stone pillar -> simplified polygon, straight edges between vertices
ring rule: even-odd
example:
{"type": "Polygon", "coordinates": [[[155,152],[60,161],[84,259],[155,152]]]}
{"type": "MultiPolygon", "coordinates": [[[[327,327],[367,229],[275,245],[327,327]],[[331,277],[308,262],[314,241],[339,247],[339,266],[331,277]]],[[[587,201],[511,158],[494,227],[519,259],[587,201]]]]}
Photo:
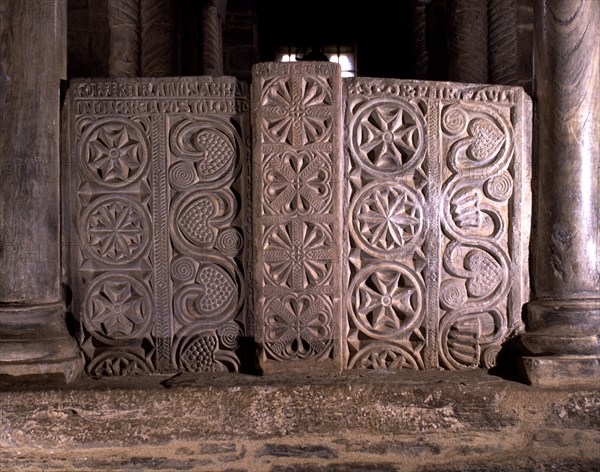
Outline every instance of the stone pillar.
{"type": "Polygon", "coordinates": [[[518,66],[517,41],[519,32],[517,19],[518,11],[518,0],[489,0],[488,7],[488,47],[489,57],[488,61],[489,77],[489,82],[494,84],[513,85],[517,85],[518,66]]]}
{"type": "Polygon", "coordinates": [[[203,63],[203,75],[219,76],[223,75],[223,55],[222,32],[222,21],[226,8],[226,0],[205,0],[203,11],[202,29],[203,33],[202,43],[203,51],[202,59],[203,63]]]}
{"type": "Polygon", "coordinates": [[[531,356],[523,359],[525,373],[530,384],[544,386],[584,384],[600,385],[600,164],[600,2],[593,0],[537,0],[535,7],[535,51],[537,106],[537,209],[534,284],[535,299],[528,306],[527,330],[521,340],[531,356]]]}
{"type": "Polygon", "coordinates": [[[0,60],[0,184],[0,268],[0,374],[17,376],[55,374],[69,382],[81,371],[82,361],[76,345],[67,330],[60,281],[59,140],[60,79],[66,77],[66,0],[23,0],[16,2],[1,2],[0,35],[3,39],[0,60]]]}
{"type": "Polygon", "coordinates": [[[449,80],[458,82],[479,83],[487,83],[488,61],[488,13],[488,0],[448,0],[449,36],[449,80]]]}
{"type": "Polygon", "coordinates": [[[177,75],[177,51],[175,5],[172,0],[141,0],[142,44],[141,53],[142,77],[160,77],[177,75]]]}
{"type": "Polygon", "coordinates": [[[411,18],[413,50],[415,69],[415,78],[424,80],[429,78],[429,55],[427,45],[427,7],[432,0],[412,0],[411,18]]]}
{"type": "Polygon", "coordinates": [[[108,5],[108,11],[110,34],[109,76],[113,77],[135,77],[140,75],[140,5],[139,0],[109,0],[108,5]]]}

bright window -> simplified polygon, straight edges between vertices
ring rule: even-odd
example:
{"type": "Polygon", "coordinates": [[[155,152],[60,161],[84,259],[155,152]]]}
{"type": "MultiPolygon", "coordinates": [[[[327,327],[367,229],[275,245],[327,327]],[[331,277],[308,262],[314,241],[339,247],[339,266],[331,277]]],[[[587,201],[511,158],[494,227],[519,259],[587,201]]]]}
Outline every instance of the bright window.
{"type": "MultiPolygon", "coordinates": [[[[330,62],[338,63],[341,67],[341,73],[342,77],[355,77],[355,65],[354,54],[350,53],[329,52],[326,48],[324,52],[330,62]]],[[[280,53],[276,55],[276,60],[283,62],[294,62],[298,61],[298,58],[303,56],[303,54],[299,54],[287,52],[288,53],[280,53]]]]}

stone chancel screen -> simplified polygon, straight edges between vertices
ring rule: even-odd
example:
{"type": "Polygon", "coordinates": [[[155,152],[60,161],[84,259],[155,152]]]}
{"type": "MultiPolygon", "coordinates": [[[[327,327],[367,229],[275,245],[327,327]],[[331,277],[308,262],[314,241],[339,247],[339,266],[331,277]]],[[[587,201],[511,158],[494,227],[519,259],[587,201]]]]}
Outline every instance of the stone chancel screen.
{"type": "Polygon", "coordinates": [[[70,236],[65,253],[69,287],[73,290],[72,311],[82,326],[80,340],[89,373],[94,376],[131,374],[136,372],[201,371],[237,371],[241,362],[236,353],[240,337],[251,328],[247,315],[247,247],[251,230],[247,205],[250,201],[247,86],[231,78],[192,77],[168,79],[77,80],[71,84],[65,122],[66,148],[64,175],[64,234],[70,236]]]}
{"type": "Polygon", "coordinates": [[[387,368],[441,368],[493,367],[503,340],[521,329],[521,309],[529,295],[527,270],[530,209],[530,150],[529,139],[530,101],[521,89],[441,83],[364,79],[345,81],[345,174],[346,178],[344,219],[347,223],[344,244],[347,263],[345,302],[346,314],[345,359],[348,367],[387,368]]]}
{"type": "Polygon", "coordinates": [[[411,369],[492,367],[503,342],[522,329],[521,308],[530,295],[527,271],[530,211],[530,140],[531,102],[521,88],[363,78],[341,80],[335,65],[265,63],[254,67],[254,227],[257,340],[264,370],[317,365],[342,368],[411,369]]]}
{"type": "Polygon", "coordinates": [[[338,64],[324,62],[262,63],[254,65],[251,104],[247,86],[231,78],[198,77],[151,79],[79,80],[72,83],[65,115],[64,219],[66,283],[72,290],[71,310],[80,324],[80,342],[91,376],[120,375],[138,372],[239,371],[243,360],[239,350],[242,337],[254,337],[257,358],[262,371],[369,369],[457,369],[493,366],[503,343],[522,330],[521,309],[529,299],[530,151],[531,102],[521,88],[512,87],[367,78],[342,79],[338,64]]]}

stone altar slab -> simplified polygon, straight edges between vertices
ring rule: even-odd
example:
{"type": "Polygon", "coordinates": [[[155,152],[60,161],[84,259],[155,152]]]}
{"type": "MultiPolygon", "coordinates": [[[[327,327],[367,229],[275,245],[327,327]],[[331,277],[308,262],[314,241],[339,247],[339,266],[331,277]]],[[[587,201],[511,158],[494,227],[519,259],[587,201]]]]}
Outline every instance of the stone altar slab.
{"type": "Polygon", "coordinates": [[[252,331],[247,300],[249,283],[246,258],[251,230],[247,205],[250,201],[248,105],[248,87],[232,78],[188,77],[163,79],[74,80],[71,85],[66,108],[63,211],[64,218],[66,281],[73,295],[70,308],[81,327],[79,340],[86,359],[88,373],[93,376],[122,375],[140,372],[199,371],[237,371],[241,362],[236,352],[240,337],[252,331]]]}
{"type": "Polygon", "coordinates": [[[254,65],[253,104],[254,221],[256,337],[263,371],[328,368],[455,369],[493,366],[504,341],[522,330],[521,308],[529,299],[528,259],[531,209],[530,164],[531,101],[521,88],[511,87],[361,78],[341,80],[336,64],[318,63],[287,64],[265,63],[254,65]]]}

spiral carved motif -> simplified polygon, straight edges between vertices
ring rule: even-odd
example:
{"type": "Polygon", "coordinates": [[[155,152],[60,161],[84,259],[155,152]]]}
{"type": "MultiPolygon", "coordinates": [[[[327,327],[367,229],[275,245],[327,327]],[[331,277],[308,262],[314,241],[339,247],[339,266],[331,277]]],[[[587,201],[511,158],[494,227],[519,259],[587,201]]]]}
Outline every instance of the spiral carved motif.
{"type": "Polygon", "coordinates": [[[184,189],[195,183],[198,179],[195,167],[192,163],[185,161],[179,161],[171,166],[169,170],[169,176],[171,184],[178,189],[184,189]]]}
{"type": "Polygon", "coordinates": [[[215,248],[220,251],[224,255],[233,257],[239,254],[243,247],[243,240],[239,232],[234,228],[226,228],[220,232],[218,236],[215,244],[215,248]]]}
{"type": "Polygon", "coordinates": [[[192,258],[184,256],[180,256],[174,260],[171,265],[171,275],[174,280],[181,283],[190,282],[195,276],[197,268],[197,264],[192,258]]]}
{"type": "Polygon", "coordinates": [[[458,135],[464,133],[466,129],[468,122],[468,118],[464,110],[456,106],[454,106],[446,109],[443,114],[442,119],[442,124],[444,131],[451,135],[458,135]]]}
{"type": "Polygon", "coordinates": [[[234,322],[230,322],[219,328],[218,333],[223,347],[229,349],[236,349],[239,344],[239,339],[241,335],[241,330],[238,324],[234,322]]]}
{"type": "Polygon", "coordinates": [[[502,174],[493,176],[485,182],[484,189],[488,197],[495,201],[499,202],[506,201],[512,195],[513,189],[513,181],[511,176],[506,172],[502,174]]]}

